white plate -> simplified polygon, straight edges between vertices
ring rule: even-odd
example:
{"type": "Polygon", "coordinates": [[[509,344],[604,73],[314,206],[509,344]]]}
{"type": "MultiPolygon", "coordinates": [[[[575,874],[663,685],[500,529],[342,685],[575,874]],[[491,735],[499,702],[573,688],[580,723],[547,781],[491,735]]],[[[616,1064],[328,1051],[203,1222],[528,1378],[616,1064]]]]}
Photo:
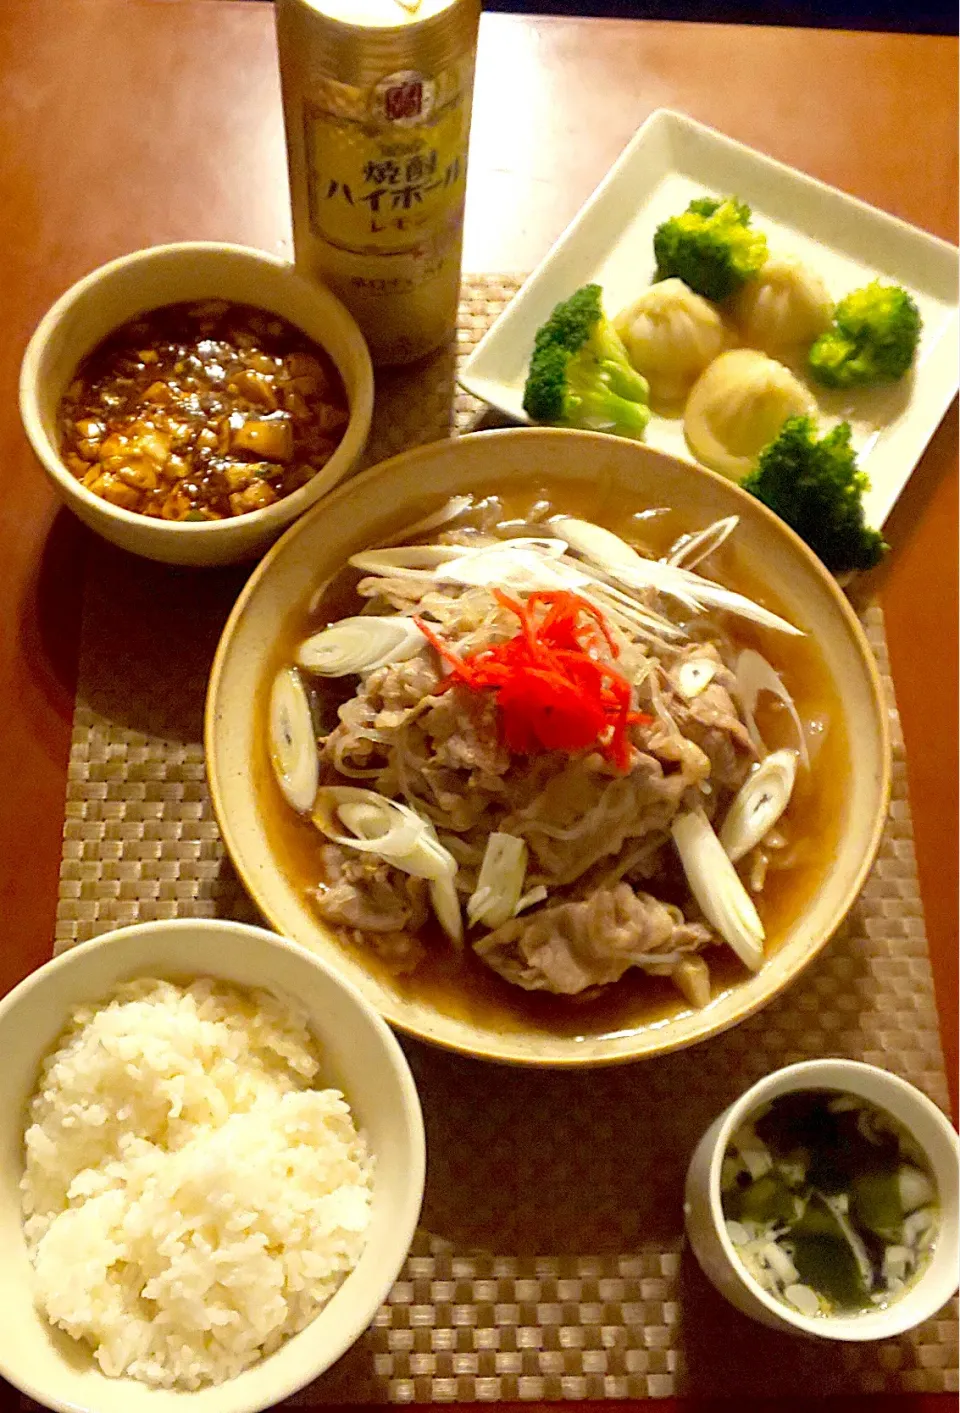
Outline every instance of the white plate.
{"type": "MultiPolygon", "coordinates": [[[[753,207],[754,224],[769,236],[771,250],[796,255],[820,274],[835,299],[877,276],[904,286],[914,295],[923,319],[923,333],[913,375],[890,388],[841,394],[812,387],[826,425],[844,417],[851,422],[859,460],[870,476],[871,488],[864,500],[867,521],[881,527],[955,394],[960,376],[957,248],[676,113],[661,108],[645,122],[577,216],[467,360],[459,379],[465,389],[521,423],[528,421],[522,409],[522,393],[535,333],[556,304],[588,281],[603,285],[605,309],[612,316],[638,296],[654,277],[653,236],[656,227],[698,195],[735,194],[753,207]]],[[[652,417],[645,439],[650,446],[690,461],[679,418],[652,417]]]]}

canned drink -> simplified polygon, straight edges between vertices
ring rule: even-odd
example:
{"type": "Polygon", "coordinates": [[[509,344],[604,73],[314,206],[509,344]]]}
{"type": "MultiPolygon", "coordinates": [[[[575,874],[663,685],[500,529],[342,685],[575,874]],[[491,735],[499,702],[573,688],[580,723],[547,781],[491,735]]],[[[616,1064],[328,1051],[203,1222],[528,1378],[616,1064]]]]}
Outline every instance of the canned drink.
{"type": "Polygon", "coordinates": [[[449,340],[455,331],[459,294],[467,154],[480,0],[276,0],[276,23],[287,142],[296,265],[306,274],[324,282],[343,300],[361,326],[376,364],[412,363],[449,340]]]}

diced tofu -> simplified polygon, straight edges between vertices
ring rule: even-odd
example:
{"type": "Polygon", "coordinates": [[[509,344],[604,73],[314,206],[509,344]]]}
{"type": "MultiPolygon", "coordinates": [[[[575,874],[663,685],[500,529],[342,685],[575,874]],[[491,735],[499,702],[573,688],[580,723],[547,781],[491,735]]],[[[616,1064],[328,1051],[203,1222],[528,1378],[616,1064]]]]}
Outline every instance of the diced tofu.
{"type": "Polygon", "coordinates": [[[160,512],[162,518],[170,520],[183,520],[191,509],[191,503],[188,497],[181,488],[177,487],[170,494],[163,503],[160,512]]]}
{"type": "Polygon", "coordinates": [[[237,462],[228,464],[222,467],[222,472],[231,493],[244,490],[256,479],[257,466],[254,464],[237,462]]]}
{"type": "Polygon", "coordinates": [[[247,361],[250,367],[263,374],[275,375],[278,370],[278,360],[273,356],[261,351],[256,351],[249,354],[247,361]]]}
{"type": "Polygon", "coordinates": [[[151,384],[143,394],[144,400],[161,405],[167,405],[173,401],[173,394],[168,384],[158,380],[151,384]]]}
{"type": "Polygon", "coordinates": [[[136,457],[150,461],[155,467],[162,467],[169,458],[171,450],[171,442],[168,436],[145,423],[137,422],[131,428],[132,451],[136,457]]]}
{"type": "Polygon", "coordinates": [[[251,369],[244,369],[235,375],[233,381],[238,393],[251,402],[270,411],[275,411],[278,405],[276,395],[273,388],[264,375],[251,369]]]}
{"type": "Polygon", "coordinates": [[[277,493],[268,482],[260,480],[245,489],[230,496],[230,504],[234,514],[242,514],[262,508],[276,502],[278,498],[277,493]]]}
{"type": "Polygon", "coordinates": [[[288,462],[293,456],[293,434],[291,424],[285,420],[266,421],[250,420],[232,432],[231,449],[247,451],[272,462],[288,462]]]}
{"type": "Polygon", "coordinates": [[[102,471],[101,467],[91,467],[90,463],[73,453],[68,453],[64,458],[65,463],[70,471],[81,480],[85,480],[88,473],[92,468],[98,476],[102,471]]]}
{"type": "Polygon", "coordinates": [[[98,495],[110,503],[128,510],[135,511],[139,508],[141,501],[141,493],[136,489],[120,480],[110,472],[102,473],[91,488],[98,495]]]}
{"type": "Polygon", "coordinates": [[[131,456],[126,464],[118,468],[114,474],[123,484],[141,491],[150,491],[156,489],[158,482],[157,468],[148,458],[140,456],[131,456]]]}
{"type": "Polygon", "coordinates": [[[186,476],[190,468],[189,462],[183,457],[172,454],[162,469],[163,477],[167,480],[179,480],[186,476]]]}
{"type": "Polygon", "coordinates": [[[124,456],[128,450],[129,438],[121,433],[113,433],[101,442],[99,449],[99,458],[102,463],[108,463],[115,458],[124,456]]]}

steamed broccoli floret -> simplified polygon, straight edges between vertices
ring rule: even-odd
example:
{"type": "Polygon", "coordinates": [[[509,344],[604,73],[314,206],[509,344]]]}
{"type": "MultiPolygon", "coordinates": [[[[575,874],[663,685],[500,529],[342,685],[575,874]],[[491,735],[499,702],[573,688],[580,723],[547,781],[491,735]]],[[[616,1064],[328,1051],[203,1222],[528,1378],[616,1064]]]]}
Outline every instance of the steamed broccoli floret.
{"type": "Polygon", "coordinates": [[[725,299],[758,273],[767,258],[766,236],[750,227],[751,208],[734,198],[722,199],[700,198],[691,201],[685,212],[666,221],[657,228],[654,237],[654,252],[657,263],[656,280],[677,276],[690,288],[707,299],[718,301],[725,299]]]}
{"type": "Polygon", "coordinates": [[[921,330],[921,318],[915,302],[904,289],[875,281],[847,295],[836,307],[833,326],[815,341],[809,352],[809,366],[812,376],[825,386],[841,388],[894,381],[902,377],[913,361],[921,330]]]}
{"type": "Polygon", "coordinates": [[[862,497],[870,485],[865,472],[858,469],[850,442],[851,430],[848,423],[842,423],[817,442],[815,423],[808,417],[795,417],[786,421],[778,437],[762,451],[757,468],[740,483],[790,525],[833,573],[874,568],[888,548],[879,532],[865,525],[862,497]]]}
{"type": "Polygon", "coordinates": [[[547,322],[538,330],[524,392],[523,408],[534,421],[597,430],[608,430],[625,437],[640,438],[651,416],[647,402],[649,390],[646,380],[631,366],[623,343],[603,311],[601,286],[590,283],[556,306],[547,322]]]}

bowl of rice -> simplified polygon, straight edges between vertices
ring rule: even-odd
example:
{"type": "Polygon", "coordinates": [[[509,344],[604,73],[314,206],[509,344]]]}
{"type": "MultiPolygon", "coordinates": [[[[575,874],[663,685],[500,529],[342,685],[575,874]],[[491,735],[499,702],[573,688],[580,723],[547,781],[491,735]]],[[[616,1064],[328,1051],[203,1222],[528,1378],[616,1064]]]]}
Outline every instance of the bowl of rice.
{"type": "Polygon", "coordinates": [[[199,1413],[251,1413],[278,1403],[322,1374],[366,1329],[404,1264],[419,1215],[425,1176],[424,1130],[417,1093],[405,1057],[390,1030],[355,988],[308,951],[261,929],[227,921],[180,920],[132,926],[85,943],[37,970],[0,1003],[0,1376],[50,1409],[107,1413],[167,1413],[188,1403],[199,1413]]]}

